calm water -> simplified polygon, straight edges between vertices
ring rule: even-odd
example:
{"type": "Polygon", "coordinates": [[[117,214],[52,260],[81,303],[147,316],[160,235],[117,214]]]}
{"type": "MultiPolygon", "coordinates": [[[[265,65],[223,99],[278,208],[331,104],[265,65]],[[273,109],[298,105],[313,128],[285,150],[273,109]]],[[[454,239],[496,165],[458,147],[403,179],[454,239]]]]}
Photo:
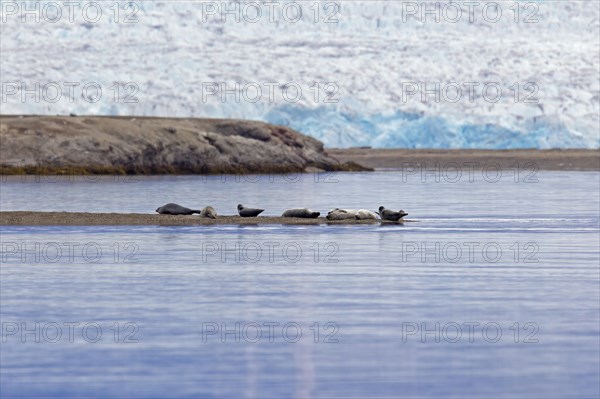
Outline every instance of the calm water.
{"type": "Polygon", "coordinates": [[[324,212],[333,207],[376,209],[380,204],[403,209],[420,222],[401,225],[335,226],[101,227],[2,227],[1,302],[2,339],[0,397],[300,397],[333,398],[372,397],[512,397],[529,398],[598,397],[600,393],[599,303],[600,299],[599,246],[600,173],[537,173],[532,179],[509,172],[497,181],[478,172],[457,179],[440,178],[390,173],[285,176],[146,178],[123,182],[107,176],[98,181],[64,178],[55,182],[30,176],[2,180],[0,208],[4,210],[148,212],[169,201],[192,207],[214,206],[222,214],[234,214],[237,203],[265,207],[268,215],[278,215],[285,207],[306,206],[324,212]]]}

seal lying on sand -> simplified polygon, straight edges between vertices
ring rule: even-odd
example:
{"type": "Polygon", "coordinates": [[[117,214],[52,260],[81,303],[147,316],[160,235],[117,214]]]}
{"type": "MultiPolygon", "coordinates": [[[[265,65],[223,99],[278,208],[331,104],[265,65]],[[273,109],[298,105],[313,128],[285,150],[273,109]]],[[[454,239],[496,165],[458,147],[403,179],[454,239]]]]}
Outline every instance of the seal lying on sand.
{"type": "Polygon", "coordinates": [[[373,212],[363,209],[356,210],[350,209],[341,209],[337,208],[327,213],[329,214],[325,217],[329,220],[342,220],[351,219],[362,220],[377,219],[377,215],[373,212]]]}
{"type": "Polygon", "coordinates": [[[156,209],[156,212],[160,214],[175,215],[191,215],[195,213],[201,214],[201,210],[193,210],[179,205],[174,203],[169,203],[165,205],[156,209]]]}
{"type": "Polygon", "coordinates": [[[314,212],[307,208],[296,208],[292,209],[285,210],[281,217],[286,217],[307,218],[316,218],[320,216],[320,212],[314,212]]]}
{"type": "Polygon", "coordinates": [[[355,219],[358,212],[356,209],[344,209],[336,208],[329,211],[329,212],[326,217],[328,221],[329,220],[338,220],[355,219]]]}
{"type": "Polygon", "coordinates": [[[382,220],[393,221],[399,221],[400,219],[409,214],[401,210],[398,212],[386,209],[384,206],[380,206],[379,209],[379,214],[382,220]]]}
{"type": "Polygon", "coordinates": [[[241,217],[255,217],[257,216],[265,210],[263,209],[251,208],[245,207],[241,204],[238,204],[237,208],[238,212],[241,217]]]}
{"type": "Polygon", "coordinates": [[[355,217],[356,220],[364,220],[377,219],[377,215],[373,212],[363,209],[361,209],[356,212],[355,217]]]}
{"type": "Polygon", "coordinates": [[[327,214],[326,219],[331,220],[336,220],[355,219],[357,212],[356,210],[336,208],[332,210],[327,214]]]}
{"type": "Polygon", "coordinates": [[[217,215],[217,214],[216,210],[212,207],[210,206],[206,206],[200,213],[200,217],[205,217],[209,218],[216,219],[217,215]]]}

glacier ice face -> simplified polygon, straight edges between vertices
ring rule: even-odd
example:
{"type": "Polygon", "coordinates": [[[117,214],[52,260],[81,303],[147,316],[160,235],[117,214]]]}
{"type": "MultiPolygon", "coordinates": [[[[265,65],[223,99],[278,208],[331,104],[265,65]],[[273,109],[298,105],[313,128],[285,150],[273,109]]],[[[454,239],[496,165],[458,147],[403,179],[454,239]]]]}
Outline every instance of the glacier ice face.
{"type": "Polygon", "coordinates": [[[29,14],[25,22],[2,2],[1,47],[2,114],[89,114],[244,118],[284,124],[322,140],[329,147],[358,146],[420,148],[600,148],[600,53],[600,6],[598,2],[485,2],[470,10],[467,2],[456,2],[462,15],[455,23],[447,2],[280,2],[274,13],[259,3],[262,14],[257,23],[248,2],[134,2],[139,11],[119,3],[119,14],[115,14],[114,3],[102,3],[103,18],[91,23],[76,9],[72,23],[64,14],[55,24],[44,20],[44,2],[17,2],[21,7],[38,8],[42,16],[37,24],[29,14]],[[282,12],[288,4],[300,6],[304,15],[296,22],[282,12]],[[23,98],[22,87],[33,90],[39,82],[41,99],[30,93],[23,98]],[[136,23],[121,23],[134,10],[136,23]],[[52,91],[58,85],[63,95],[56,99],[52,91]],[[500,11],[503,17],[491,22],[500,11]],[[99,97],[94,84],[103,91],[99,97]],[[93,83],[86,92],[82,86],[93,83]],[[224,15],[226,8],[234,13],[224,15]]]}

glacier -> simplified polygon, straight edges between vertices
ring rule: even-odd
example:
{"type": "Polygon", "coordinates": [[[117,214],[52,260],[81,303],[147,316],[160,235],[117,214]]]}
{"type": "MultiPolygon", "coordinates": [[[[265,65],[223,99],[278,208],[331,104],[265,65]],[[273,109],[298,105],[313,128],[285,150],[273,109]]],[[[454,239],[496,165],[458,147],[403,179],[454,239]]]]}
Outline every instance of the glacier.
{"type": "Polygon", "coordinates": [[[62,2],[2,1],[0,32],[0,78],[2,85],[1,114],[65,114],[122,115],[251,119],[290,126],[323,141],[327,147],[371,146],[377,148],[469,148],[505,149],[522,148],[600,148],[600,3],[596,1],[527,1],[501,2],[479,1],[475,9],[467,2],[277,1],[277,12],[269,13],[265,2],[198,1],[118,3],[119,14],[115,14],[115,2],[101,3],[102,18],[91,22],[77,9],[72,18],[58,17],[50,2],[61,6],[62,2]],[[281,12],[288,5],[297,5],[303,12],[296,20],[281,12]],[[103,90],[94,100],[81,88],[88,83],[103,90]],[[457,20],[440,12],[450,4],[463,15],[457,20]],[[264,13],[260,18],[240,11],[254,7],[264,13]],[[29,14],[23,22],[23,9],[39,12],[39,22],[29,14]],[[499,15],[503,16],[492,22],[489,15],[499,15]],[[49,94],[58,87],[63,93],[49,94]],[[124,18],[134,15],[129,24],[124,18]],[[483,15],[484,8],[493,14],[483,15]]]}

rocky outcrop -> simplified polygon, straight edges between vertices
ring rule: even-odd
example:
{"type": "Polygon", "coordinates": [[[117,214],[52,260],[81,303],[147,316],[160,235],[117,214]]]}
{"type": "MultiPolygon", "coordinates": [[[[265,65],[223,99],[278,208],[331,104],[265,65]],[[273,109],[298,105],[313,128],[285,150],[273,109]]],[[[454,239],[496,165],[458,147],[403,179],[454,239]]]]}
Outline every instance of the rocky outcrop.
{"type": "Polygon", "coordinates": [[[306,171],[315,168],[327,171],[369,170],[350,162],[342,164],[325,152],[321,142],[284,126],[277,126],[257,121],[209,119],[128,117],[64,116],[0,116],[0,163],[4,174],[28,172],[31,168],[41,168],[50,173],[60,173],[69,168],[75,168],[83,173],[108,173],[149,174],[281,173],[306,171]]]}

